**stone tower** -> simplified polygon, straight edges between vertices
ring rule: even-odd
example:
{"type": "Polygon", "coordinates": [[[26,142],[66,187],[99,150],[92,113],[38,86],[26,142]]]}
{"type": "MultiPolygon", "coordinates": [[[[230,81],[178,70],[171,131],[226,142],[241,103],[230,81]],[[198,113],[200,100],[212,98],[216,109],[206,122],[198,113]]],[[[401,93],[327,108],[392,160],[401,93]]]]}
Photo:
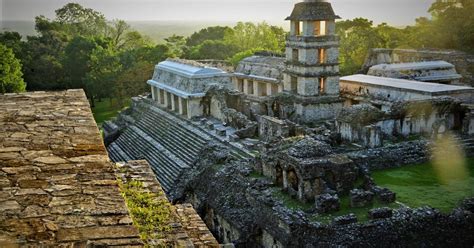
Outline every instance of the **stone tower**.
{"type": "Polygon", "coordinates": [[[311,122],[333,118],[338,111],[342,108],[342,101],[339,96],[339,39],[335,33],[335,20],[341,18],[334,13],[331,3],[323,0],[307,0],[296,4],[292,13],[286,20],[291,21],[291,29],[290,34],[287,40],[286,51],[287,66],[284,77],[284,91],[294,96],[296,112],[300,121],[305,122],[311,122]]]}

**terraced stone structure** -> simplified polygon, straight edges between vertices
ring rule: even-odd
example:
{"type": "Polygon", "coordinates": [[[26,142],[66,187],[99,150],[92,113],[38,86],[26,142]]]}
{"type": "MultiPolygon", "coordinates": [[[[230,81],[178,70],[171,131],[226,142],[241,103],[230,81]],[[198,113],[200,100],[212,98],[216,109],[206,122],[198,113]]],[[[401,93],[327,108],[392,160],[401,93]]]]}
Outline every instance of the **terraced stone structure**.
{"type": "Polygon", "coordinates": [[[92,115],[87,98],[82,90],[71,90],[63,92],[42,92],[19,94],[0,95],[0,247],[28,246],[60,246],[64,247],[107,246],[142,246],[137,230],[133,225],[127,209],[119,190],[113,168],[92,115]]]}
{"type": "MultiPolygon", "coordinates": [[[[153,247],[220,247],[218,243],[205,224],[190,204],[173,205],[162,206],[170,209],[170,213],[169,222],[163,224],[170,227],[170,230],[162,232],[158,238],[147,240],[147,243],[153,247]]],[[[142,183],[146,192],[153,193],[157,200],[161,200],[168,201],[164,192],[154,173],[149,165],[146,161],[131,161],[127,163],[117,163],[116,170],[117,175],[124,184],[131,181],[137,181],[142,183]]]]}

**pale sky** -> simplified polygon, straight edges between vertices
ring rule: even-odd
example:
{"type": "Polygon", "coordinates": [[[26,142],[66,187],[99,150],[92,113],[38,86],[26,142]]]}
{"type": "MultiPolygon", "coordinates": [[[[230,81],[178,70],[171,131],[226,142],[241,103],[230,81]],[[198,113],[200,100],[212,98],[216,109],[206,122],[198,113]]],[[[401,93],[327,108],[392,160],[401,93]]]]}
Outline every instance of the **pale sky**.
{"type": "MultiPolygon", "coordinates": [[[[43,15],[50,17],[54,17],[54,10],[71,1],[77,2],[87,7],[95,9],[105,14],[108,19],[141,20],[171,20],[194,21],[266,21],[272,23],[281,23],[290,13],[297,0],[74,0],[0,0],[0,17],[4,20],[33,20],[34,16],[43,15]]],[[[406,25],[414,23],[415,18],[422,16],[428,16],[427,11],[433,0],[332,0],[333,7],[338,15],[345,19],[351,19],[357,17],[364,17],[373,20],[377,23],[386,22],[393,25],[406,25]]]]}

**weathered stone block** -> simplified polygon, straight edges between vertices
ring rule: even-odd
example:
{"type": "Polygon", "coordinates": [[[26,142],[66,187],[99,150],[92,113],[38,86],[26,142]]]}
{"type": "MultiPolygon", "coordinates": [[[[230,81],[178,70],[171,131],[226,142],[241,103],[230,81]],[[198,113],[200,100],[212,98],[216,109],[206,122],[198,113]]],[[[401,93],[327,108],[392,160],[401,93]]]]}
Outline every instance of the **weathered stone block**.
{"type": "Polygon", "coordinates": [[[346,225],[350,224],[357,223],[358,220],[356,215],[352,214],[347,215],[341,216],[335,218],[334,217],[333,224],[338,225],[346,225]]]}
{"type": "Polygon", "coordinates": [[[232,142],[238,142],[240,140],[239,136],[235,135],[230,135],[229,137],[229,141],[232,142]]]}
{"type": "Polygon", "coordinates": [[[376,187],[376,192],[375,192],[379,200],[383,203],[392,203],[396,201],[396,193],[393,192],[386,188],[384,188],[376,187]]]}
{"type": "Polygon", "coordinates": [[[214,130],[215,126],[214,128],[214,123],[212,122],[207,122],[206,125],[207,128],[211,130],[214,130]]]}
{"type": "Polygon", "coordinates": [[[388,208],[384,207],[386,208],[381,208],[373,209],[368,212],[368,215],[370,219],[381,219],[388,218],[392,217],[393,213],[393,210],[390,208],[388,208]]]}
{"type": "Polygon", "coordinates": [[[319,213],[326,213],[334,211],[338,211],[340,208],[340,201],[338,196],[336,195],[327,194],[324,194],[317,196],[315,202],[316,207],[316,211],[319,213]]]}
{"type": "Polygon", "coordinates": [[[374,197],[374,193],[369,191],[366,191],[358,189],[353,189],[355,190],[351,190],[350,195],[350,199],[351,207],[364,207],[370,205],[373,201],[374,197]]]}
{"type": "Polygon", "coordinates": [[[217,135],[222,136],[226,136],[227,130],[226,128],[217,128],[216,131],[217,135]]]}

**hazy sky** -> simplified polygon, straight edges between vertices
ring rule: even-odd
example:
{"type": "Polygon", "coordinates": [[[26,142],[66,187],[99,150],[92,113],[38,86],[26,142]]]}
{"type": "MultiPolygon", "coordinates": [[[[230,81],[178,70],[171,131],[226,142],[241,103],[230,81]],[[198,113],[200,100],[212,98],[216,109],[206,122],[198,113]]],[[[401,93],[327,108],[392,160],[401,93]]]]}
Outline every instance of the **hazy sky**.
{"type": "MultiPolygon", "coordinates": [[[[280,23],[290,14],[293,6],[298,0],[76,0],[76,2],[104,13],[108,19],[143,20],[224,21],[260,21],[265,20],[271,23],[280,23]]],[[[387,22],[393,25],[405,25],[413,23],[415,18],[421,16],[427,16],[427,11],[433,0],[332,0],[333,6],[337,14],[346,19],[357,17],[365,17],[373,20],[377,23],[387,22]]],[[[54,10],[73,0],[1,0],[0,9],[2,20],[33,20],[34,16],[42,15],[54,17],[54,10]]]]}

